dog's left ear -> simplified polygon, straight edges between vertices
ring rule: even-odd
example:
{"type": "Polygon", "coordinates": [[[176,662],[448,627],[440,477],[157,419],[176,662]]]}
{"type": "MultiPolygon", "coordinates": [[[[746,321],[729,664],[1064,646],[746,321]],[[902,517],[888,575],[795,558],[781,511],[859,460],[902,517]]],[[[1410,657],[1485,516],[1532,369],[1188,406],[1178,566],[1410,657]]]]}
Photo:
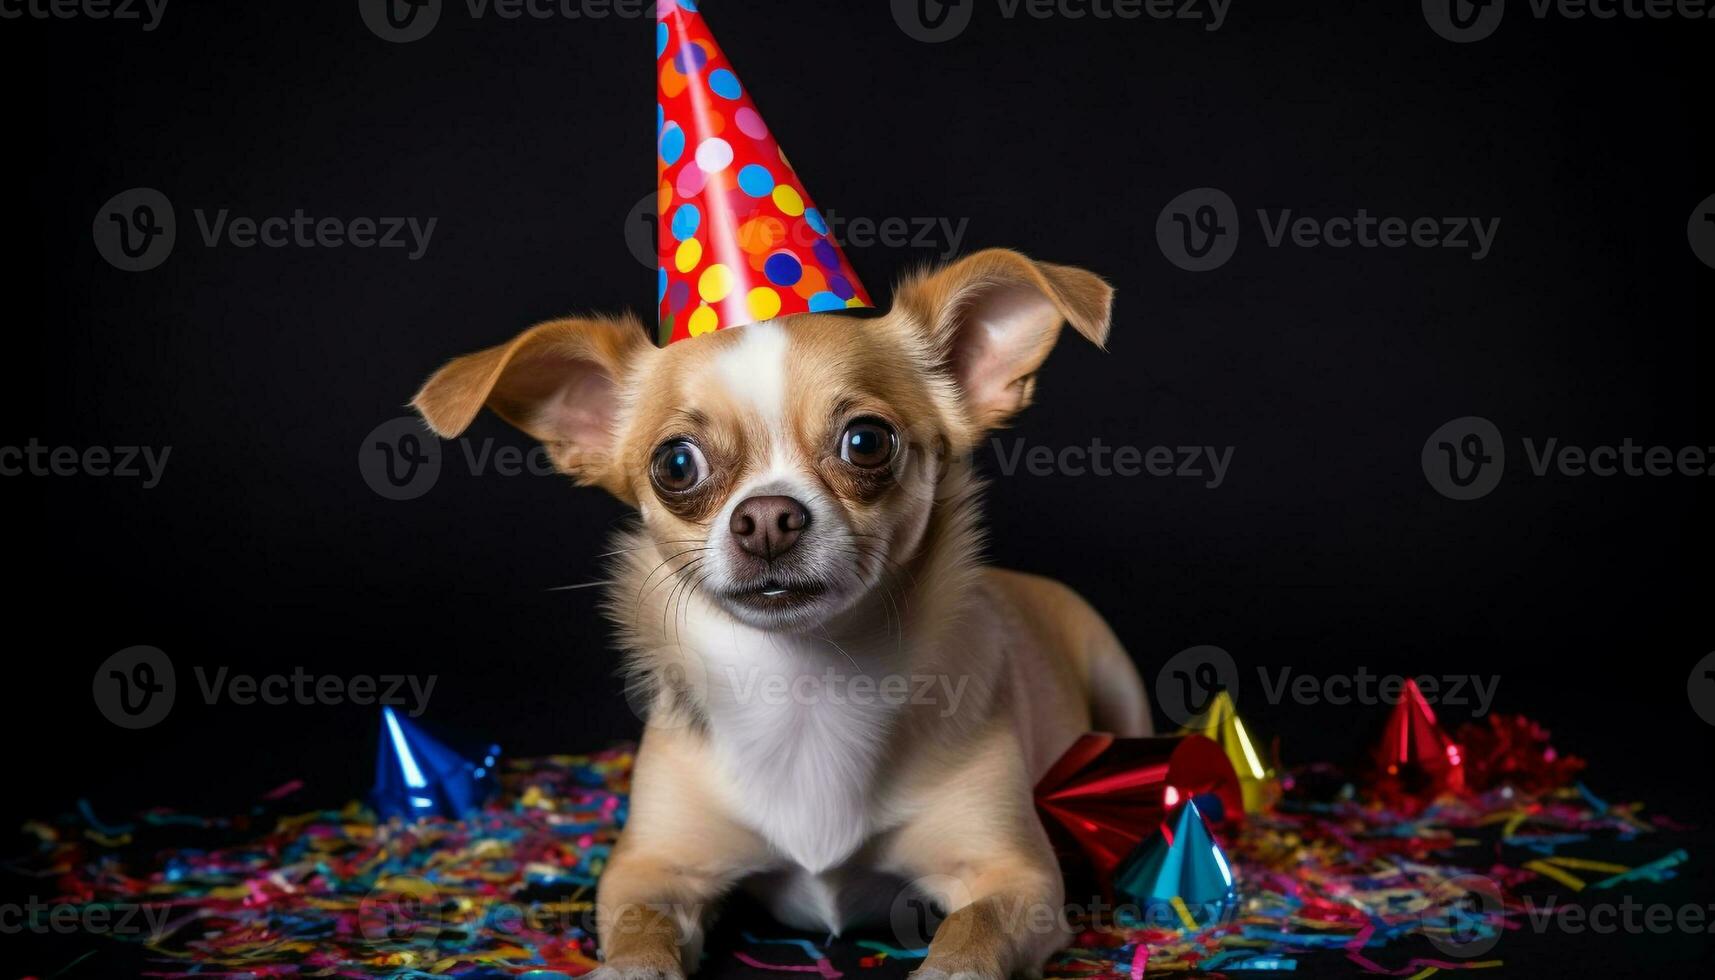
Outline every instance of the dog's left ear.
{"type": "Polygon", "coordinates": [[[896,308],[909,316],[911,328],[925,335],[932,356],[958,387],[971,430],[963,435],[972,440],[1000,425],[1031,402],[1035,376],[1067,323],[1098,347],[1106,344],[1114,290],[1096,275],[1080,269],[1033,261],[1014,251],[995,249],[980,252],[902,285],[896,294],[896,308]]]}
{"type": "Polygon", "coordinates": [[[654,352],[639,321],[629,315],[621,318],[565,319],[538,324],[507,343],[453,360],[431,377],[411,402],[435,434],[451,440],[465,431],[485,405],[502,418],[544,443],[557,467],[584,484],[600,486],[631,503],[626,474],[614,456],[622,402],[620,388],[630,366],[654,352]]]}

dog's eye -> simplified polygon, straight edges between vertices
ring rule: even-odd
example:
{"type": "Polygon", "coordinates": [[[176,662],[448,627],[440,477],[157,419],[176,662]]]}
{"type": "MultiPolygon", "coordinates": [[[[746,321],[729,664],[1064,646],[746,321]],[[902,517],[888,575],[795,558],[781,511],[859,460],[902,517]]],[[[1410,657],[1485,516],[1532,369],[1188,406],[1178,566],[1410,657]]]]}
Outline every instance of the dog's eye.
{"type": "Polygon", "coordinates": [[[850,424],[842,436],[840,448],[841,458],[857,467],[869,469],[885,466],[892,460],[898,440],[893,429],[884,422],[876,419],[860,419],[850,424]]]}
{"type": "Polygon", "coordinates": [[[693,490],[705,480],[708,474],[708,466],[701,452],[695,444],[687,440],[676,440],[661,447],[657,452],[652,465],[652,478],[657,488],[667,493],[680,494],[693,490]]]}

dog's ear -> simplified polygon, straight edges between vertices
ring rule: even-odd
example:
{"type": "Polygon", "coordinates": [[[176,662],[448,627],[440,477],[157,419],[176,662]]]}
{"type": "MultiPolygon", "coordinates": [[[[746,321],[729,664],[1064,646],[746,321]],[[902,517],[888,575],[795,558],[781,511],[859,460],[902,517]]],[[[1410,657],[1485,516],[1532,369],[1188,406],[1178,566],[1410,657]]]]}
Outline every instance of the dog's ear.
{"type": "Polygon", "coordinates": [[[1001,424],[1031,402],[1035,376],[1066,323],[1097,346],[1104,345],[1109,329],[1113,290],[1098,276],[1080,269],[1032,261],[1015,251],[996,249],[980,252],[903,284],[896,294],[896,308],[908,316],[911,328],[926,337],[929,353],[959,388],[972,439],[1001,424]]]}
{"type": "Polygon", "coordinates": [[[544,443],[557,466],[583,484],[603,486],[623,498],[629,493],[622,469],[614,461],[621,383],[634,360],[653,351],[639,322],[629,316],[617,319],[564,319],[542,323],[523,332],[510,342],[453,360],[430,378],[411,402],[434,432],[446,439],[462,434],[485,404],[505,420],[544,443]]]}

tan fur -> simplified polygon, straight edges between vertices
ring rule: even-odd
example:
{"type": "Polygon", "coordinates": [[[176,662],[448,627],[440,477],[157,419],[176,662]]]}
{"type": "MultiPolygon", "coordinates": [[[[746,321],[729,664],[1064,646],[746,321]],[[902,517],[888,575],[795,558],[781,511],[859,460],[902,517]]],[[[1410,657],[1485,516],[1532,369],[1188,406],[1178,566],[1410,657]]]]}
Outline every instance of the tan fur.
{"type": "Polygon", "coordinates": [[[642,522],[620,536],[608,605],[650,716],[638,757],[628,828],[602,876],[598,901],[606,977],[671,978],[692,970],[716,905],[735,888],[789,882],[833,903],[818,912],[837,930],[860,904],[860,882],[894,880],[934,899],[948,911],[922,971],[995,978],[1036,971],[1061,943],[1062,878],[1031,802],[1031,786],[1072,740],[1098,722],[1129,736],[1148,733],[1148,711],[1135,669],[1105,622],[1069,589],[1043,579],[981,567],[976,482],[965,457],[989,430],[1029,403],[1033,380],[1065,321],[1098,345],[1106,340],[1112,291],[1094,275],[995,249],[901,285],[893,312],[876,320],[810,314],[653,350],[633,320],[568,320],[544,324],[499,347],[455,361],[429,381],[413,403],[442,436],[461,432],[484,403],[548,444],[566,471],[640,506],[642,522]],[[957,700],[903,703],[851,722],[874,742],[850,757],[833,741],[827,767],[851,767],[856,812],[832,829],[862,828],[861,845],[835,851],[828,867],[799,865],[787,853],[793,846],[821,855],[820,838],[772,839],[756,808],[792,798],[793,786],[768,786],[762,800],[746,796],[731,765],[732,724],[755,723],[730,679],[735,663],[802,665],[825,660],[853,673],[934,678],[959,685],[957,700]],[[722,522],[738,496],[771,489],[783,479],[820,508],[811,529],[830,588],[800,619],[758,624],[720,593],[722,522]],[[901,451],[887,475],[858,470],[837,456],[840,434],[853,418],[881,418],[898,433],[901,451]],[[695,493],[673,497],[654,490],[648,474],[658,446],[692,436],[712,471],[695,493]],[[779,379],[765,375],[775,340],[787,346],[779,379]],[[755,372],[755,385],[732,383],[733,372],[755,372]]]}

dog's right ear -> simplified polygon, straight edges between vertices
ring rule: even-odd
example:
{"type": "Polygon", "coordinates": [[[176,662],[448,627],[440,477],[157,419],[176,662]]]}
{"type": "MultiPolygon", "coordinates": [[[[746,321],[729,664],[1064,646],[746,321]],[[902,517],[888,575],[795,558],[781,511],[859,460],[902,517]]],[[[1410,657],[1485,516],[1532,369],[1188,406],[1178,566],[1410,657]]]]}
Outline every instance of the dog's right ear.
{"type": "Polygon", "coordinates": [[[1095,345],[1104,346],[1110,327],[1114,290],[1098,276],[1081,269],[1034,261],[1010,250],[988,249],[901,284],[894,305],[906,314],[906,323],[927,342],[929,355],[958,388],[965,416],[955,438],[959,448],[972,447],[983,432],[998,427],[1032,401],[1036,376],[1066,323],[1095,345]]]}
{"type": "Polygon", "coordinates": [[[623,472],[614,459],[622,380],[638,358],[653,352],[642,326],[633,316],[614,319],[562,319],[536,325],[505,344],[453,360],[430,378],[410,403],[442,438],[454,438],[468,427],[484,405],[510,423],[544,443],[557,467],[583,484],[601,486],[623,498],[629,493],[623,472]]]}

